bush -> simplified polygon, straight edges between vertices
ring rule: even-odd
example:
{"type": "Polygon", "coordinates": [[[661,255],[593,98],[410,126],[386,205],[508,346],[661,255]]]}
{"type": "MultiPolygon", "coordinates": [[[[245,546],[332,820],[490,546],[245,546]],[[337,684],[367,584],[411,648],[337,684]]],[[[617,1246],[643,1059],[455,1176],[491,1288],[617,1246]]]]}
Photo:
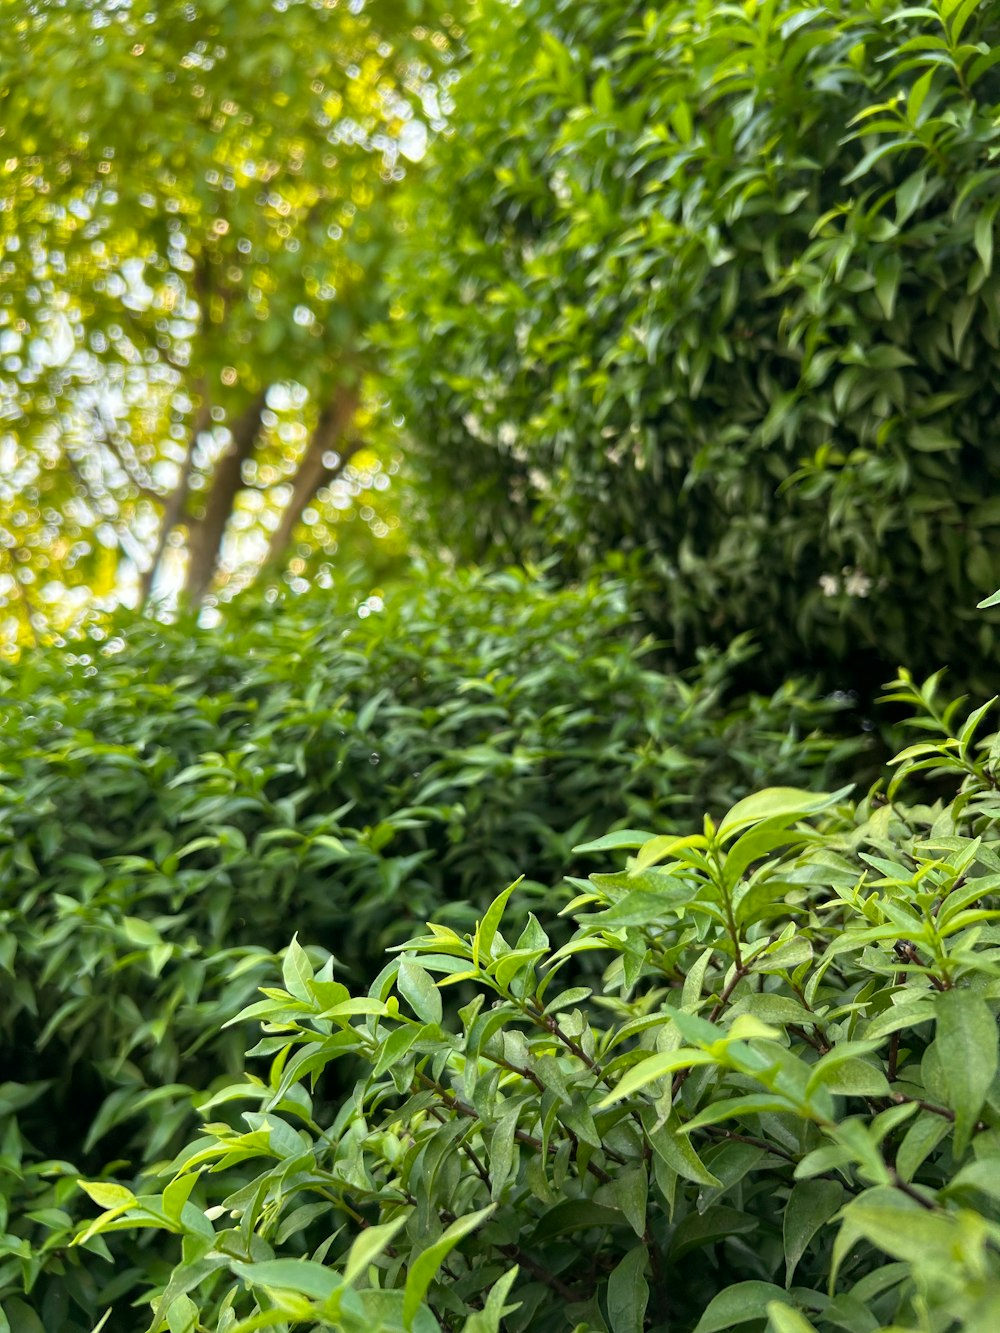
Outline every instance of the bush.
{"type": "Polygon", "coordinates": [[[575,572],[612,550],[640,554],[649,580],[643,608],[657,632],[671,635],[682,654],[750,629],[759,635],[770,681],[813,663],[838,687],[878,685],[901,660],[919,672],[936,667],[943,635],[961,687],[988,691],[983,665],[996,652],[998,616],[974,617],[977,599],[1000,584],[1000,451],[992,429],[1000,384],[1000,277],[994,267],[994,225],[1000,199],[991,161],[999,138],[998,7],[934,2],[902,11],[866,0],[806,8],[792,0],[740,8],[683,0],[639,10],[625,0],[486,2],[468,28],[474,63],[455,100],[454,137],[435,146],[430,201],[411,227],[413,250],[400,272],[399,318],[390,330],[418,468],[429,488],[434,537],[464,555],[562,553],[563,567],[575,572]]]}
{"type": "Polygon", "coordinates": [[[222,1091],[204,1110],[238,1098],[251,1106],[239,1128],[211,1122],[162,1175],[168,1185],[136,1195],[106,1182],[85,1186],[104,1211],[83,1236],[143,1225],[184,1237],[184,1256],[155,1300],[152,1328],[428,1329],[605,1331],[746,1329],[748,1333],[992,1331],[1000,1314],[1000,1094],[997,1019],[1000,739],[975,742],[989,704],[952,729],[958,710],[938,708],[934,680],[919,688],[903,675],[890,696],[919,708],[918,726],[942,733],[899,754],[889,791],[858,802],[786,788],[762,790],[689,836],[612,835],[592,848],[636,846],[626,870],[579,881],[573,938],[555,952],[534,915],[515,938],[500,933],[515,885],[498,896],[468,935],[433,925],[388,963],[364,996],[350,996],[329,959],[294,942],[285,959],[283,983],[239,1016],[261,1020],[263,1073],[222,1091]],[[365,1074],[331,1120],[317,1112],[328,1067],[347,1054],[364,1062],[365,1074]],[[952,784],[953,800],[899,807],[897,790],[925,767],[952,784]],[[575,959],[597,949],[609,963],[598,992],[572,984],[575,959]],[[470,983],[475,993],[453,1022],[444,1013],[449,986],[470,983]]]}
{"type": "MultiPolygon", "coordinates": [[[[239,1076],[246,1034],[221,1026],[266,980],[293,927],[335,955],[342,975],[363,987],[381,965],[384,946],[405,939],[428,914],[462,928],[524,864],[538,876],[522,898],[521,913],[572,866],[571,846],[615,823],[685,828],[693,802],[721,807],[767,774],[797,780],[841,762],[851,749],[814,733],[836,710],[796,687],[726,706],[721,699],[740,648],[680,680],[645,665],[652,645],[634,642],[619,587],[607,579],[560,592],[525,574],[447,576],[428,571],[422,584],[381,597],[350,592],[238,602],[221,630],[124,619],[85,642],[26,656],[17,667],[0,667],[0,912],[0,964],[7,975],[0,1053],[13,1081],[0,1091],[0,1142],[10,1166],[0,1185],[12,1215],[0,1274],[0,1300],[27,1284],[44,1325],[74,1333],[137,1280],[138,1269],[123,1263],[109,1288],[103,1264],[65,1263],[77,1175],[120,1157],[135,1169],[177,1150],[200,1091],[239,1076]]],[[[135,1250],[137,1265],[158,1273],[156,1252],[135,1250]]]]}

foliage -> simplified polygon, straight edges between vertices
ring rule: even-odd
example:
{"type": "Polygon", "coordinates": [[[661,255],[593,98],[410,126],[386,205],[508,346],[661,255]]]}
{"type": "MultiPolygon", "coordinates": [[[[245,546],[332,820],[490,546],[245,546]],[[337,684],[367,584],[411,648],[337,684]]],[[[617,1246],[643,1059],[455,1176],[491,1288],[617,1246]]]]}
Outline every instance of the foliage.
{"type": "MultiPolygon", "coordinates": [[[[240,599],[221,630],[126,616],[59,650],[25,654],[18,666],[0,668],[0,964],[6,977],[0,1051],[14,1081],[0,1090],[0,1130],[13,1218],[0,1297],[44,1269],[33,1296],[43,1324],[71,1332],[138,1277],[126,1264],[108,1287],[103,1265],[62,1264],[76,1175],[119,1157],[139,1166],[176,1149],[200,1090],[234,1078],[242,1067],[243,1031],[219,1028],[265,981],[294,924],[312,944],[334,953],[344,976],[363,986],[381,964],[383,947],[406,938],[428,915],[463,928],[525,864],[537,878],[522,891],[521,914],[573,865],[572,845],[617,823],[683,828],[704,803],[718,810],[768,776],[796,782],[840,766],[855,749],[816,732],[837,710],[791,684],[772,697],[724,703],[728,678],[745,650],[707,659],[687,680],[664,675],[649,662],[651,646],[630,635],[622,588],[610,577],[561,592],[525,573],[450,575],[426,569],[412,585],[382,596],[357,582],[332,592],[240,599]],[[54,1226],[47,1250],[41,1248],[41,1222],[54,1226]]],[[[135,1261],[157,1273],[155,1250],[135,1261]]]]}
{"type": "Polygon", "coordinates": [[[66,589],[101,595],[171,595],[182,581],[195,601],[205,592],[222,557],[229,578],[286,557],[295,532],[331,554],[339,519],[362,488],[376,537],[386,525],[375,457],[359,455],[363,443],[384,448],[394,433],[373,383],[368,325],[385,313],[381,269],[396,236],[393,205],[406,160],[420,157],[447,75],[451,43],[432,1],[384,0],[377,5],[261,0],[159,0],[143,9],[106,0],[63,0],[44,5],[9,5],[0,33],[3,165],[0,171],[0,506],[0,597],[38,630],[66,611],[66,589]]]}
{"type": "Polygon", "coordinates": [[[435,537],[468,556],[560,550],[567,569],[580,569],[608,550],[637,550],[648,558],[647,615],[685,650],[749,629],[759,634],[771,680],[812,660],[840,686],[881,681],[901,660],[920,672],[937,667],[943,634],[960,681],[979,680],[997,645],[997,612],[975,618],[975,601],[1000,583],[1000,456],[993,433],[1000,357],[994,230],[1000,195],[992,162],[999,133],[998,6],[940,0],[902,9],[879,0],[810,7],[792,0],[726,5],[687,0],[639,8],[623,0],[565,4],[549,0],[485,0],[466,37],[473,57],[456,102],[454,137],[431,146],[435,167],[413,215],[411,252],[397,279],[408,297],[388,331],[399,359],[397,402],[407,411],[435,537]]]}
{"type": "MultiPolygon", "coordinates": [[[[141,1226],[183,1237],[184,1254],[155,1300],[151,1329],[401,1329],[652,1331],[746,1329],[748,1333],[990,1332],[1000,1316],[1000,1097],[997,1018],[1000,738],[976,741],[988,704],[943,738],[897,757],[906,783],[924,761],[961,774],[955,799],[901,808],[876,794],[859,802],[782,787],[754,793],[689,837],[632,835],[628,868],[578,881],[573,939],[556,950],[534,915],[516,935],[501,932],[516,884],[499,895],[467,934],[436,924],[401,948],[362,996],[338,982],[334,961],[292,942],[281,983],[239,1016],[262,1022],[262,1073],[220,1094],[250,1104],[238,1127],[215,1120],[138,1196],[106,1182],[84,1186],[103,1211],[80,1239],[141,1226]],[[364,1075],[331,1120],[319,1110],[327,1067],[348,1055],[364,1063],[364,1075]],[[599,990],[572,985],[575,960],[595,950],[608,963],[599,990]],[[449,986],[472,988],[456,1019],[444,1015],[449,986]]],[[[901,675],[892,692],[920,708],[919,725],[940,729],[934,687],[901,675]]]]}

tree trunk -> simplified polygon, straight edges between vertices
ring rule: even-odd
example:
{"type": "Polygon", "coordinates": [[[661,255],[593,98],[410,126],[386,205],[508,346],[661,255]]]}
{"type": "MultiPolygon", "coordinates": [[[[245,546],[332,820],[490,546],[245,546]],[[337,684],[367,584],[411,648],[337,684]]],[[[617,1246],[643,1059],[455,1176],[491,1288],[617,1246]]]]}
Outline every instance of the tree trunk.
{"type": "Polygon", "coordinates": [[[266,562],[269,567],[277,564],[285,554],[304,511],[319,490],[339,475],[355,453],[363,447],[361,440],[347,443],[345,439],[360,403],[360,393],[357,387],[344,387],[322,410],[294,479],[292,496],[270,541],[266,562]],[[331,467],[324,462],[325,455],[334,451],[340,454],[337,463],[331,467]]]}
{"type": "Polygon", "coordinates": [[[252,454],[256,443],[266,396],[262,393],[230,427],[232,442],[217,464],[206,502],[204,516],[189,525],[188,562],[183,593],[184,600],[191,606],[197,606],[205,596],[217,568],[224,534],[234,506],[235,499],[242,486],[242,465],[252,454]]]}
{"type": "Polygon", "coordinates": [[[207,427],[210,421],[210,405],[203,389],[200,403],[191,430],[187,449],[178,483],[169,497],[165,506],[155,550],[150,564],[143,573],[140,587],[141,605],[145,606],[149,601],[156,576],[160,568],[170,536],[182,519],[190,491],[190,482],[193,459],[199,436],[207,427]]]}

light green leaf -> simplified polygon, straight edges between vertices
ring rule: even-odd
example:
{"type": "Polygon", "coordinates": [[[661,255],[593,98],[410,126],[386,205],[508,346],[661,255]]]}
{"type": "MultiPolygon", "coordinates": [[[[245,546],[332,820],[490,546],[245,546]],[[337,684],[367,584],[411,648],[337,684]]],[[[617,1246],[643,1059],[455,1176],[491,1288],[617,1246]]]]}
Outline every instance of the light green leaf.
{"type": "Polygon", "coordinates": [[[494,940],[508,900],[513,891],[521,883],[522,875],[498,895],[492,902],[476,928],[473,940],[473,966],[478,969],[481,959],[485,962],[491,961],[494,940]]]}
{"type": "Polygon", "coordinates": [[[230,1262],[230,1269],[248,1285],[292,1292],[318,1300],[328,1300],[344,1283],[339,1273],[316,1261],[301,1259],[274,1259],[256,1263],[230,1262]]]}
{"type": "Polygon", "coordinates": [[[631,869],[631,874],[636,874],[666,859],[675,857],[681,852],[689,848],[700,850],[706,848],[708,844],[704,835],[697,834],[682,837],[670,836],[661,836],[654,838],[642,847],[631,869]]]}
{"type": "Polygon", "coordinates": [[[437,1241],[426,1249],[410,1264],[404,1290],[403,1321],[406,1329],[410,1329],[430,1284],[447,1256],[457,1243],[489,1217],[496,1208],[492,1205],[458,1219],[448,1227],[437,1241]]]}
{"type": "Polygon", "coordinates": [[[654,836],[649,832],[625,829],[609,833],[595,840],[576,845],[571,850],[574,855],[602,851],[634,849],[640,848],[654,836]]]}
{"type": "Polygon", "coordinates": [[[313,979],[314,970],[305,951],[299,944],[297,933],[285,951],[282,968],[282,973],[285,989],[297,999],[308,1002],[311,998],[308,983],[313,979]]]}
{"type": "Polygon", "coordinates": [[[815,1326],[802,1314],[790,1305],[770,1301],[767,1306],[767,1313],[774,1333],[816,1333],[815,1326]]]}
{"type": "Polygon", "coordinates": [[[172,1181],[163,1189],[162,1204],[164,1213],[172,1222],[180,1224],[184,1207],[198,1179],[197,1173],[191,1172],[172,1181]]]}
{"type": "Polygon", "coordinates": [[[78,1179],[77,1184],[90,1198],[102,1208],[111,1209],[131,1206],[137,1202],[136,1197],[132,1191],[123,1186],[108,1181],[89,1182],[78,1179]]]}
{"type": "Polygon", "coordinates": [[[698,1065],[716,1065],[720,1063],[718,1058],[706,1051],[694,1048],[681,1048],[663,1054],[653,1055],[641,1060],[626,1072],[616,1085],[598,1104],[599,1108],[604,1108],[622,1099],[677,1070],[698,1065]]]}
{"type": "Polygon", "coordinates": [[[993,228],[995,209],[986,207],[977,217],[974,229],[974,244],[985,272],[988,276],[992,270],[993,250],[993,228]]]}
{"type": "Polygon", "coordinates": [[[416,962],[404,957],[400,962],[397,983],[397,989],[423,1023],[440,1024],[442,1017],[442,1002],[440,992],[427,971],[416,962]]]}
{"type": "Polygon", "coordinates": [[[719,841],[725,841],[744,829],[756,824],[781,818],[794,820],[828,809],[849,794],[853,784],[831,793],[815,793],[793,788],[769,788],[753,794],[736,803],[722,819],[718,831],[719,841]]]}
{"type": "Polygon", "coordinates": [[[389,1222],[369,1227],[362,1231],[352,1244],[343,1268],[343,1282],[349,1286],[366,1273],[370,1265],[389,1245],[407,1221],[407,1214],[403,1215],[389,1222]]]}

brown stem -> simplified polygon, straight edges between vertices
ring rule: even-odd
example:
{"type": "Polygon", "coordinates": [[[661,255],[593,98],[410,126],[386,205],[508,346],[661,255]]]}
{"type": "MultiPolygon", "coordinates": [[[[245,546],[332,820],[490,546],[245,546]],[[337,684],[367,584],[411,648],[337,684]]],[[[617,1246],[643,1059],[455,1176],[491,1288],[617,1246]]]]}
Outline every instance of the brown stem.
{"type": "Polygon", "coordinates": [[[761,1139],[731,1131],[715,1126],[704,1126],[705,1132],[711,1135],[757,1147],[771,1154],[779,1157],[793,1164],[797,1164],[799,1159],[785,1149],[761,1139]]]}
{"type": "Polygon", "coordinates": [[[941,992],[951,989],[950,981],[943,980],[925,968],[917,950],[913,943],[907,940],[898,940],[893,947],[893,951],[901,962],[921,968],[934,988],[941,992]]]}
{"type": "MultiPolygon", "coordinates": [[[[955,1121],[955,1113],[949,1108],[926,1101],[922,1099],[909,1097],[901,1093],[894,1093],[890,1100],[897,1105],[908,1104],[917,1104],[921,1109],[951,1121],[955,1121]]],[[[976,1124],[977,1131],[986,1128],[984,1121],[976,1124]]]]}
{"type": "Polygon", "coordinates": [[[811,1046],[821,1055],[827,1054],[831,1049],[822,1036],[818,1031],[811,1033],[806,1029],[796,1024],[788,1024],[787,1030],[811,1046]]]}
{"type": "Polygon", "coordinates": [[[597,1062],[592,1059],[577,1042],[566,1033],[552,1016],[541,1013],[536,999],[534,1005],[536,1011],[533,1017],[553,1035],[593,1073],[603,1081],[603,1075],[597,1062]]]}
{"type": "Polygon", "coordinates": [[[934,1211],[937,1206],[899,1176],[898,1172],[893,1169],[891,1175],[893,1186],[898,1189],[926,1210],[934,1211]]]}
{"type": "Polygon", "coordinates": [[[236,497],[242,487],[242,465],[252,454],[257,441],[261,414],[265,405],[265,397],[262,392],[230,426],[231,443],[217,464],[202,517],[191,526],[189,534],[189,555],[183,595],[190,606],[198,606],[207,591],[217,568],[222,541],[231,515],[236,497]]]}

